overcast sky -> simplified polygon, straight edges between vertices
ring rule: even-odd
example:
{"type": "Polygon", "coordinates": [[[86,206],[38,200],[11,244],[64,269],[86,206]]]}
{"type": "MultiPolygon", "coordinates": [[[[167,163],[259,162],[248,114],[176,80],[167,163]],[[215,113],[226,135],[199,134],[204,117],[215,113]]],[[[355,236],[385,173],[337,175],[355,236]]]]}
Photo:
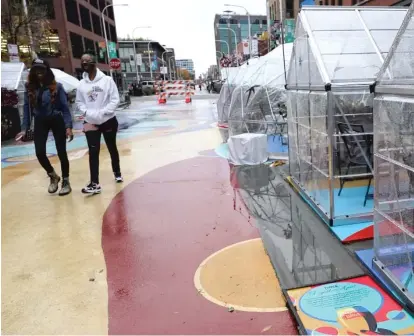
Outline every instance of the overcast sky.
{"type": "Polygon", "coordinates": [[[152,26],[148,29],[136,29],[134,36],[152,39],[175,49],[176,59],[188,58],[193,59],[197,76],[206,71],[209,66],[216,63],[214,28],[214,15],[222,13],[226,10],[231,9],[240,14],[245,14],[244,10],[240,8],[228,8],[223,5],[227,3],[244,6],[252,14],[259,14],[266,15],[266,0],[150,0],[113,0],[113,4],[128,4],[128,7],[118,6],[114,7],[116,22],[117,33],[119,37],[131,36],[135,27],[144,26],[152,26]]]}

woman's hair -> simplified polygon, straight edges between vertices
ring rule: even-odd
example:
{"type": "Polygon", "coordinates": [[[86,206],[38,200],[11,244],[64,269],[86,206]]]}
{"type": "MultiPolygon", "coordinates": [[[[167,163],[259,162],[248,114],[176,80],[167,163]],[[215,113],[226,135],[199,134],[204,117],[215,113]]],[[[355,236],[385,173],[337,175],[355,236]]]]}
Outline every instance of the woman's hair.
{"type": "MultiPolygon", "coordinates": [[[[36,92],[41,86],[41,85],[37,77],[36,71],[36,67],[32,66],[29,73],[27,82],[26,86],[30,102],[32,106],[37,107],[37,102],[36,92]]],[[[44,74],[43,82],[44,86],[48,87],[50,91],[51,95],[51,99],[52,105],[55,101],[57,90],[57,84],[53,73],[50,67],[46,67],[45,76],[44,74]]]]}

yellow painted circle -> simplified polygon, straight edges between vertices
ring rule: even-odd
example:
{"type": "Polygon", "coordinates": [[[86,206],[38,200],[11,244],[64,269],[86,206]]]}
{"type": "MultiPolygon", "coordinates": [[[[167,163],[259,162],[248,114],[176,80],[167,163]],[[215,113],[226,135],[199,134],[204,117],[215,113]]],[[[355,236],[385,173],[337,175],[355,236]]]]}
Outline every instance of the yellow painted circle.
{"type": "Polygon", "coordinates": [[[195,286],[199,293],[212,302],[218,305],[241,311],[258,312],[275,312],[286,311],[285,301],[273,268],[263,246],[261,239],[255,239],[244,241],[227,247],[213,254],[203,261],[195,273],[194,280],[195,286]]]}
{"type": "MultiPolygon", "coordinates": [[[[18,156],[6,158],[4,161],[7,162],[25,162],[37,160],[37,157],[34,155],[21,155],[23,156],[18,156]]],[[[50,157],[54,156],[54,154],[47,154],[48,157],[50,157]]]]}

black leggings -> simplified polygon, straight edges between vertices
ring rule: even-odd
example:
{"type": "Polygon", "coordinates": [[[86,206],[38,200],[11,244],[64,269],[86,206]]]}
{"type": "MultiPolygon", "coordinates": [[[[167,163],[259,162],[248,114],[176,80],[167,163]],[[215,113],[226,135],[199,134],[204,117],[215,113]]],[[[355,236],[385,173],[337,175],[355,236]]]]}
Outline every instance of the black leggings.
{"type": "Polygon", "coordinates": [[[99,184],[99,158],[100,148],[101,134],[103,134],[104,139],[109,152],[111,157],[112,167],[113,173],[117,176],[121,176],[120,168],[119,155],[116,143],[116,137],[118,129],[118,122],[115,116],[101,125],[97,125],[98,130],[94,131],[88,131],[85,133],[89,149],[90,180],[90,182],[99,184]]]}
{"type": "Polygon", "coordinates": [[[35,117],[34,130],[34,142],[36,154],[38,161],[48,174],[52,173],[54,170],[47,156],[46,149],[46,145],[50,129],[52,130],[58,155],[61,165],[62,177],[65,178],[69,177],[69,162],[66,149],[66,130],[64,121],[62,115],[54,115],[56,116],[44,117],[35,117]]]}

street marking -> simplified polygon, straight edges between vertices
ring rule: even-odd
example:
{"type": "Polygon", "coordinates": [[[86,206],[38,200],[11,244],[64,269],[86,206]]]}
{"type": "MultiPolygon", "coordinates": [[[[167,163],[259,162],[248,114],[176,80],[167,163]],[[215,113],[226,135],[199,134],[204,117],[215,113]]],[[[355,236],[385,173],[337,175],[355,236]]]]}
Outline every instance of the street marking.
{"type": "Polygon", "coordinates": [[[70,152],[68,156],[69,161],[76,160],[81,158],[86,155],[87,152],[88,154],[88,149],[84,149],[73,152],[70,152]]]}
{"type": "MultiPolygon", "coordinates": [[[[240,242],[226,247],[214,253],[205,259],[200,265],[196,271],[194,277],[194,284],[199,294],[200,294],[206,299],[216,304],[230,309],[232,308],[237,311],[254,312],[283,312],[288,310],[286,306],[265,308],[261,307],[255,307],[232,304],[231,302],[225,302],[209,294],[202,284],[201,280],[203,268],[214,258],[220,254],[230,249],[246,244],[250,244],[257,241],[261,241],[261,239],[259,238],[249,240],[240,242]]],[[[269,260],[270,267],[272,267],[270,263],[269,260]]],[[[280,286],[279,289],[281,291],[280,286]]]]}

